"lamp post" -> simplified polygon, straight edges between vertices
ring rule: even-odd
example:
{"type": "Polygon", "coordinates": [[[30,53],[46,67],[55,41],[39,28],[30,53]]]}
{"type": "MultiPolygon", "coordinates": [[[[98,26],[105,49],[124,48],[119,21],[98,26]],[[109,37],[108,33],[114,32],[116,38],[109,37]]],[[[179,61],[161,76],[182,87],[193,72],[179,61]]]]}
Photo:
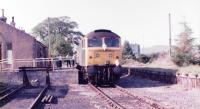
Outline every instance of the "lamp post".
{"type": "Polygon", "coordinates": [[[48,38],[49,36],[48,45],[49,57],[51,57],[51,43],[50,30],[50,20],[48,16],[48,38]]]}
{"type": "Polygon", "coordinates": [[[169,53],[171,58],[171,51],[172,53],[171,48],[171,14],[169,12],[169,53]]]}

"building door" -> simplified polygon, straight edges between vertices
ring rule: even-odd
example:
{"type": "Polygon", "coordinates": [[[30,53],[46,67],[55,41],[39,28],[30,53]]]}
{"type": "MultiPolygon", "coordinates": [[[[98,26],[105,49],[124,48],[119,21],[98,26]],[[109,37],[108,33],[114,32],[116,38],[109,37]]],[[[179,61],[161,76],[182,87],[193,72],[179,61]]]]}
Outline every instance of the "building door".
{"type": "Polygon", "coordinates": [[[0,60],[2,60],[2,47],[0,43],[0,60]]]}
{"type": "Polygon", "coordinates": [[[2,61],[1,63],[2,57],[2,45],[0,43],[0,72],[2,69],[2,61]]]}

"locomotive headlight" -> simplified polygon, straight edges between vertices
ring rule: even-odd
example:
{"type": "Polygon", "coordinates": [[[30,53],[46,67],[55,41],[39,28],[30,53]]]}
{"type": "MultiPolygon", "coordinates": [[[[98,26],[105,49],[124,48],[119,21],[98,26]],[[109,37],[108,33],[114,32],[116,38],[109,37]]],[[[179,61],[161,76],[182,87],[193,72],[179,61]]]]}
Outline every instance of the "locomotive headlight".
{"type": "Polygon", "coordinates": [[[95,53],[95,58],[101,57],[100,56],[100,54],[99,53],[95,53]]]}
{"type": "Polygon", "coordinates": [[[119,60],[117,58],[115,61],[115,65],[118,66],[119,66],[119,60]]]}

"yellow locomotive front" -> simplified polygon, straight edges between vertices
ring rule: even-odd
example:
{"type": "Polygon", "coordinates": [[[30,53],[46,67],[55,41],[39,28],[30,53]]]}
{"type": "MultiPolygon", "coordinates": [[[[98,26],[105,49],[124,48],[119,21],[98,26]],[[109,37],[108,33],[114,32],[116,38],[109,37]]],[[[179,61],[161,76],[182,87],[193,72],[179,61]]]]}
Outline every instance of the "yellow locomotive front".
{"type": "Polygon", "coordinates": [[[113,65],[116,64],[116,61],[120,61],[122,56],[120,55],[122,54],[121,51],[120,37],[117,37],[117,35],[109,35],[108,33],[104,34],[100,33],[102,34],[98,36],[88,36],[86,41],[87,41],[88,45],[87,43],[88,46],[86,50],[86,57],[85,57],[87,61],[86,62],[86,66],[99,65],[105,65],[109,64],[113,65]]]}
{"type": "Polygon", "coordinates": [[[82,42],[79,48],[78,53],[78,57],[79,61],[78,62],[80,67],[79,70],[82,74],[80,75],[83,75],[83,78],[87,78],[90,82],[90,80],[95,84],[108,84],[112,83],[113,84],[117,77],[118,79],[119,77],[119,72],[120,70],[118,69],[120,65],[119,64],[122,57],[121,40],[121,38],[116,34],[109,30],[96,30],[92,32],[83,37],[82,42]],[[85,70],[80,71],[80,68],[85,70]]]}

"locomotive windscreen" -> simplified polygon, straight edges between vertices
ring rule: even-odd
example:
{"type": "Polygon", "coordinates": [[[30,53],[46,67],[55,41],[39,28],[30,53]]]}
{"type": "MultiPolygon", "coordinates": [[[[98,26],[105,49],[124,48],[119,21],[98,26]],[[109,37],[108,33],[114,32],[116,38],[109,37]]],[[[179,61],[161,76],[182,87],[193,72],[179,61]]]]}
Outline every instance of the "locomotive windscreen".
{"type": "MultiPolygon", "coordinates": [[[[119,47],[119,42],[120,44],[119,39],[120,38],[110,37],[105,37],[104,42],[105,40],[105,45],[108,47],[119,47]]],[[[102,47],[102,38],[100,37],[97,38],[97,37],[89,39],[88,40],[88,47],[102,47]]]]}
{"type": "Polygon", "coordinates": [[[109,47],[119,47],[119,39],[118,38],[108,37],[104,39],[105,41],[106,46],[109,47]]]}
{"type": "Polygon", "coordinates": [[[102,38],[100,37],[96,37],[94,38],[88,39],[88,47],[101,47],[102,45],[102,38]]]}

